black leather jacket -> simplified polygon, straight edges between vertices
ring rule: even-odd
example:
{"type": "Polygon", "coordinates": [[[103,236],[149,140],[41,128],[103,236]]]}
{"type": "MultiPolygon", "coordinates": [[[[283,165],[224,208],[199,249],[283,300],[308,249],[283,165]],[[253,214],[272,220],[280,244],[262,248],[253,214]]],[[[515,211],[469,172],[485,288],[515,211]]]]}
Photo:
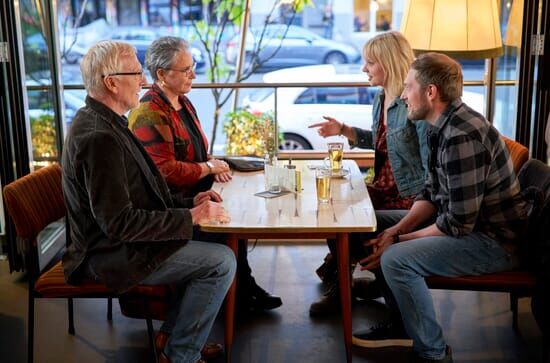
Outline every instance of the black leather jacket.
{"type": "Polygon", "coordinates": [[[87,97],[86,106],[79,110],[73,121],[65,142],[62,158],[62,181],[70,232],[68,237],[71,241],[63,257],[63,263],[66,281],[76,284],[86,272],[92,271],[93,277],[121,293],[139,283],[153,271],[168,257],[184,245],[193,233],[192,218],[189,210],[181,207],[189,207],[193,204],[191,199],[173,200],[164,179],[140,143],[125,126],[125,119],[95,99],[87,97]]]}

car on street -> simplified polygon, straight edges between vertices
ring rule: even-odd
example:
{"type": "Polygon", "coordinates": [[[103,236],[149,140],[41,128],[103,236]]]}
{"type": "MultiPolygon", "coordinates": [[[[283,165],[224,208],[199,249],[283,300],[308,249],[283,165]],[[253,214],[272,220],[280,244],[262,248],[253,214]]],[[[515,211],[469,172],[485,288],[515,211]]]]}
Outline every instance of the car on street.
{"type": "MultiPolygon", "coordinates": [[[[342,136],[336,136],[325,138],[318,135],[317,129],[307,127],[314,123],[323,121],[323,116],[331,116],[348,125],[370,130],[372,126],[372,105],[374,97],[379,88],[368,86],[368,77],[361,70],[361,65],[321,65],[291,68],[266,73],[263,77],[264,83],[346,82],[360,82],[364,84],[358,87],[337,86],[319,87],[309,87],[301,86],[288,88],[282,87],[277,89],[277,122],[279,131],[283,134],[284,141],[280,144],[279,149],[286,150],[317,149],[322,150],[326,149],[327,142],[343,140],[342,136]]],[[[247,96],[243,101],[243,106],[253,112],[273,112],[275,96],[272,88],[261,88],[247,96]]],[[[483,94],[468,91],[464,91],[463,98],[464,102],[479,112],[484,114],[484,98],[483,94]]],[[[348,148],[347,141],[344,148],[348,148]]]]}
{"type": "MultiPolygon", "coordinates": [[[[111,39],[123,41],[133,45],[136,49],[137,56],[140,63],[143,65],[145,64],[145,57],[147,50],[152,42],[165,34],[160,34],[153,30],[139,27],[119,27],[112,31],[111,39]]],[[[206,63],[202,52],[197,48],[191,45],[190,50],[196,65],[196,73],[204,72],[206,63]]]]}
{"type": "MultiPolygon", "coordinates": [[[[349,125],[367,129],[371,127],[372,121],[372,106],[373,98],[378,89],[368,86],[368,78],[365,74],[360,72],[360,65],[319,65],[284,69],[266,73],[263,77],[264,83],[285,82],[361,82],[365,86],[357,87],[306,87],[302,86],[287,88],[279,88],[277,92],[277,119],[279,130],[283,133],[284,141],[280,145],[280,149],[288,150],[311,149],[326,149],[326,143],[340,137],[321,138],[315,129],[307,128],[312,124],[323,120],[322,116],[333,116],[349,125]]],[[[263,112],[270,112],[274,110],[274,91],[270,88],[262,88],[243,100],[243,106],[252,111],[263,112]]]]}
{"type": "MultiPolygon", "coordinates": [[[[272,69],[320,64],[338,64],[355,63],[360,60],[361,54],[356,48],[348,44],[324,38],[305,28],[293,25],[289,26],[286,35],[285,31],[287,26],[283,24],[271,24],[266,26],[264,32],[262,27],[253,27],[247,32],[245,50],[245,67],[255,63],[261,65],[259,69],[272,69]],[[258,47],[261,38],[261,45],[259,54],[254,54],[258,47]]],[[[236,64],[240,41],[240,34],[236,36],[226,44],[226,59],[229,64],[236,64]]]]}
{"type": "MultiPolygon", "coordinates": [[[[32,119],[47,115],[53,117],[54,113],[52,104],[53,100],[51,96],[51,91],[35,90],[28,90],[29,116],[32,119]]],[[[79,97],[74,91],[65,91],[63,94],[63,102],[65,110],[65,123],[69,125],[79,109],[85,105],[84,98],[79,97]]]]}

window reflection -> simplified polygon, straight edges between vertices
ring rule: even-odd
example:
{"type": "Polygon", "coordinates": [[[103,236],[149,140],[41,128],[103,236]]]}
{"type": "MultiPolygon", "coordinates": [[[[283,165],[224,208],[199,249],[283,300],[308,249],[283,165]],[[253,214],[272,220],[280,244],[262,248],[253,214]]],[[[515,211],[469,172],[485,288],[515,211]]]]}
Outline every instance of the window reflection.
{"type": "MultiPolygon", "coordinates": [[[[234,70],[240,45],[239,23],[227,23],[221,33],[221,26],[235,14],[217,13],[218,1],[212,1],[203,7],[201,0],[151,0],[145,1],[123,0],[66,0],[59,2],[60,44],[71,50],[62,56],[63,80],[66,84],[81,84],[78,61],[91,45],[102,39],[116,39],[129,42],[135,46],[142,63],[149,44],[159,36],[170,35],[180,36],[190,41],[194,58],[198,65],[196,83],[208,83],[213,79],[221,83],[235,80],[234,70]],[[211,48],[217,39],[219,47],[216,53],[209,53],[200,39],[197,24],[210,31],[205,38],[211,48]],[[215,59],[218,71],[212,72],[211,63],[215,59]]],[[[362,63],[361,54],[364,43],[373,36],[388,29],[399,29],[404,5],[403,1],[379,0],[315,1],[315,7],[305,7],[302,12],[293,13],[292,7],[284,2],[272,10],[276,1],[252,1],[250,29],[245,46],[245,67],[266,60],[246,80],[254,82],[264,82],[269,73],[278,69],[325,63],[362,63]],[[252,45],[259,35],[270,14],[269,25],[264,35],[271,38],[257,54],[252,45]],[[285,24],[293,24],[285,34],[285,24]]],[[[370,105],[373,90],[368,88],[304,88],[292,101],[292,105],[370,105]]],[[[515,128],[516,85],[497,86],[496,92],[494,125],[505,135],[512,136],[515,128]]],[[[194,90],[188,95],[193,99],[203,126],[207,129],[214,130],[213,122],[219,113],[222,122],[225,114],[231,110],[231,102],[221,105],[218,113],[211,90],[194,90]]],[[[517,49],[507,46],[497,63],[497,80],[517,80],[517,49]]],[[[465,81],[484,81],[485,60],[459,60],[463,68],[465,81]]],[[[241,89],[237,107],[247,107],[245,100],[259,103],[273,96],[273,90],[269,88],[260,90],[241,89]]],[[[465,100],[478,111],[484,113],[484,88],[480,86],[465,87],[465,100]]],[[[504,37],[514,16],[510,15],[514,7],[521,9],[520,0],[501,1],[501,31],[504,37]]],[[[221,124],[217,128],[215,150],[223,153],[224,141],[221,124]]],[[[72,107],[65,101],[66,125],[70,126],[72,107]]],[[[40,46],[40,40],[32,38],[27,42],[33,43],[35,48],[40,46]]],[[[36,79],[51,78],[31,71],[36,79]]],[[[222,100],[229,91],[218,91],[222,100]]],[[[285,111],[278,110],[277,117],[283,117],[285,111]]],[[[84,94],[76,96],[83,102],[84,94]]]]}
{"type": "Polygon", "coordinates": [[[23,56],[25,67],[25,78],[28,89],[27,94],[28,116],[28,130],[30,130],[30,146],[32,150],[32,159],[33,167],[39,167],[58,160],[57,135],[58,131],[55,126],[55,115],[53,109],[53,94],[51,88],[52,80],[50,68],[50,51],[44,34],[40,15],[43,8],[38,0],[22,0],[20,4],[20,16],[23,50],[23,56]],[[37,91],[31,87],[43,87],[37,91]]]}

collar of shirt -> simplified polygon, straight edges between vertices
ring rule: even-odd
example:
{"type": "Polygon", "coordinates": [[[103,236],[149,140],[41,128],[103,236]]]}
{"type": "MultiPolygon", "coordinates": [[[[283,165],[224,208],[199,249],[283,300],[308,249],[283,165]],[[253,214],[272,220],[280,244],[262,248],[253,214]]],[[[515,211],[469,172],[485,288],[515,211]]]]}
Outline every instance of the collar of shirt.
{"type": "MultiPolygon", "coordinates": [[[[155,83],[153,83],[151,89],[148,93],[154,93],[154,95],[158,96],[158,99],[164,103],[166,107],[167,107],[172,110],[175,110],[171,103],[166,96],[160,87],[155,83]]],[[[179,94],[178,99],[181,105],[184,107],[186,95],[180,95],[179,94]]],[[[144,96],[141,101],[145,100],[144,96]]]]}
{"type": "Polygon", "coordinates": [[[446,123],[451,117],[451,116],[455,111],[457,109],[463,104],[462,100],[459,98],[449,103],[446,108],[442,113],[435,123],[432,129],[434,133],[439,133],[444,127],[446,123]]]}
{"type": "Polygon", "coordinates": [[[128,119],[123,114],[122,116],[118,114],[101,102],[88,95],[87,94],[85,102],[87,106],[88,106],[109,120],[114,120],[126,129],[128,126],[128,119]]]}

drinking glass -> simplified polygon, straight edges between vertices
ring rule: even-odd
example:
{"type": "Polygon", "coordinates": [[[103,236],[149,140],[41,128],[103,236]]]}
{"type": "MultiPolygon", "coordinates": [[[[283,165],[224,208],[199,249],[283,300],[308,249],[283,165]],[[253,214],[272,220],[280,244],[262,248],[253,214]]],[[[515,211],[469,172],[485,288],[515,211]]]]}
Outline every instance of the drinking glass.
{"type": "Polygon", "coordinates": [[[331,174],[330,170],[322,169],[317,169],[315,174],[316,180],[316,185],[317,199],[319,203],[328,203],[330,199],[331,179],[331,174]]]}
{"type": "Polygon", "coordinates": [[[339,171],[342,167],[343,153],[343,148],[344,144],[341,142],[334,142],[326,144],[328,145],[328,152],[329,156],[328,157],[330,164],[330,169],[335,171],[339,171]]]}

